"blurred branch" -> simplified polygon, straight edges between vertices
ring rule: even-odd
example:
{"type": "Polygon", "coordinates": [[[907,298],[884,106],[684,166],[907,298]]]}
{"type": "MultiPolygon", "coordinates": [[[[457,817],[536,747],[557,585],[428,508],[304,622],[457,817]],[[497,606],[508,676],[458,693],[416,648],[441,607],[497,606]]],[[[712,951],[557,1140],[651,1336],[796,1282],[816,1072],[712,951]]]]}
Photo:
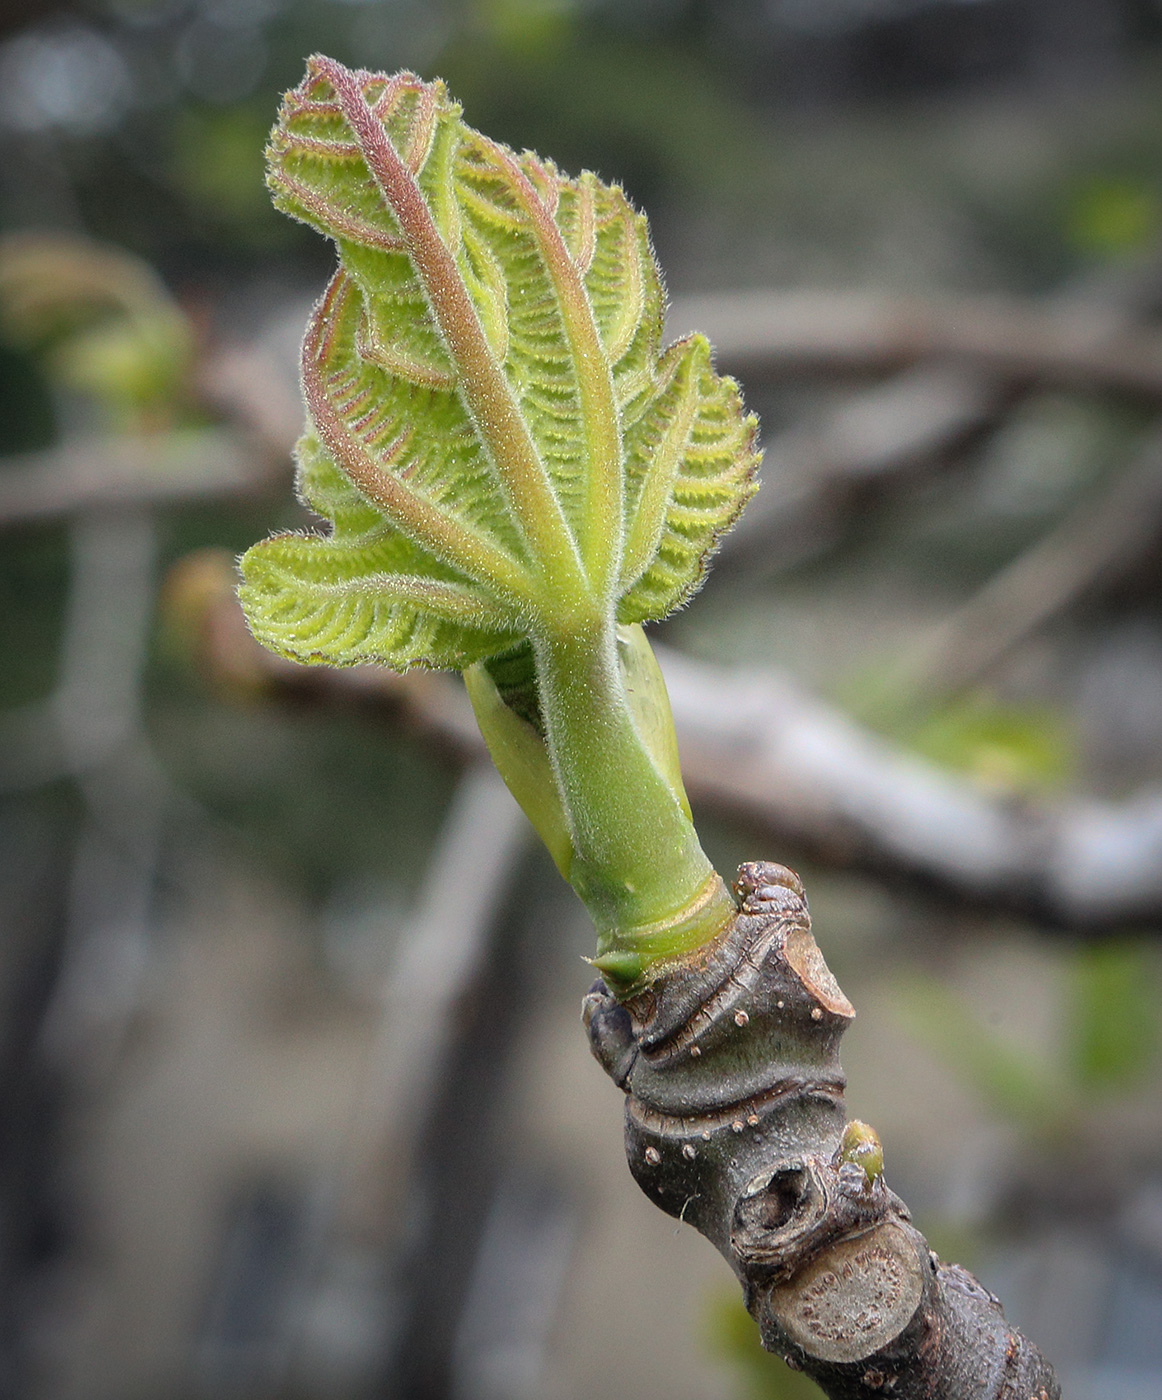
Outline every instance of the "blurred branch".
{"type": "Polygon", "coordinates": [[[1052,531],[996,575],[934,631],[908,669],[908,692],[924,695],[954,691],[975,683],[1032,632],[1107,577],[1136,563],[1162,536],[1162,430],[1155,430],[1130,465],[1121,471],[1099,500],[1085,499],[1052,531]]]}
{"type": "Polygon", "coordinates": [[[70,534],[70,581],[56,687],[46,699],[0,713],[0,792],[27,790],[66,776],[78,776],[101,768],[139,732],[141,715],[140,688],[155,604],[158,533],[150,513],[141,509],[84,514],[72,523],[70,534]]]}
{"type": "MultiPolygon", "coordinates": [[[[408,1351],[426,1350],[457,1310],[457,1287],[449,1284],[449,1271],[462,1270],[474,1230],[472,1213],[461,1215],[488,1167],[479,1114],[462,1104],[457,1112],[443,1112],[470,1076],[484,1075],[476,1084],[481,1106],[495,1104],[507,1046],[521,1023],[491,1016],[493,1036],[471,1025],[499,995],[513,996],[512,982],[505,979],[505,945],[513,930],[501,918],[531,829],[490,761],[482,755],[461,779],[384,987],[379,1025],[363,1073],[338,1184],[333,1233],[348,1250],[378,1245],[385,1251],[388,1299],[407,1298],[399,1332],[392,1340],[387,1369],[408,1370],[408,1351]],[[475,1178],[449,1191],[448,1152],[455,1168],[475,1178]],[[493,1063],[465,1071],[464,1053],[493,1063]],[[473,891],[473,910],[464,909],[464,889],[473,891]]],[[[415,1394],[442,1393],[444,1387],[406,1384],[384,1393],[415,1394]]],[[[451,1347],[446,1337],[436,1347],[445,1366],[451,1347]]]]}
{"type": "MultiPolygon", "coordinates": [[[[343,1138],[328,1172],[327,1193],[301,1269],[304,1281],[301,1319],[280,1359],[283,1388],[296,1392],[316,1363],[307,1319],[334,1292],[336,1267],[356,1268],[385,1307],[399,1311],[399,1328],[392,1333],[390,1352],[398,1352],[416,1326],[433,1322],[421,1295],[430,1281],[432,1240],[450,1214],[457,1219],[460,1267],[472,1246],[461,1197],[448,1200],[432,1157],[448,1146],[479,1176],[480,1124],[472,1113],[453,1114],[433,1133],[433,1124],[447,1098],[467,1040],[481,1059],[472,1006],[489,1005],[488,989],[499,973],[500,915],[528,834],[527,822],[482,750],[479,759],[466,765],[414,905],[401,932],[390,970],[379,990],[375,1035],[365,1051],[343,1138]],[[467,887],[474,892],[468,908],[462,896],[467,887]]],[[[444,1323],[454,1310],[446,1274],[436,1269],[444,1323]]],[[[522,1020],[492,1016],[492,1024],[510,1034],[522,1020]]],[[[500,1055],[483,1057],[492,1073],[505,1063],[500,1055]]],[[[479,1096],[481,1107],[495,1103],[493,1093],[479,1096]]]]}
{"type": "Polygon", "coordinates": [[[986,791],[868,732],[785,677],[771,672],[713,667],[658,648],[677,723],[687,784],[693,797],[767,825],[783,839],[797,839],[829,858],[928,880],[959,897],[1009,906],[1070,927],[1099,927],[1130,919],[1162,921],[1162,792],[1144,792],[1119,806],[1076,797],[1040,806],[986,791]]]}
{"type": "Polygon", "coordinates": [[[763,487],[722,544],[727,567],[741,562],[765,572],[786,568],[829,543],[850,510],[874,488],[883,488],[901,477],[945,459],[1000,417],[1014,395],[1006,382],[963,363],[922,363],[871,387],[851,394],[814,429],[791,428],[764,444],[763,487]]]}
{"type": "MultiPolygon", "coordinates": [[[[1131,919],[1162,924],[1162,792],[1144,792],[1119,806],[1078,797],[1040,806],[989,793],[866,731],[780,674],[752,669],[715,667],[658,647],[676,719],[687,787],[694,799],[766,828],[774,841],[794,840],[829,859],[925,880],[962,899],[1010,906],[1064,926],[1101,928],[1131,919]]],[[[215,683],[237,695],[276,696],[383,707],[465,756],[478,753],[481,745],[464,691],[451,675],[418,671],[400,675],[368,666],[339,670],[299,667],[267,654],[249,635],[232,593],[232,573],[224,569],[215,596],[205,589],[198,647],[203,666],[215,683]]]]}
{"type": "Polygon", "coordinates": [[[0,239],[0,335],[38,357],[57,391],[85,406],[87,422],[95,412],[105,432],[66,441],[50,450],[0,460],[0,525],[59,516],[99,506],[140,506],[235,494],[259,488],[286,458],[300,428],[302,411],[293,372],[261,338],[248,346],[205,349],[193,324],[151,267],[123,249],[60,232],[17,234],[0,239]],[[207,406],[227,421],[222,427],[180,427],[204,417],[207,406]]]}
{"type": "MultiPolygon", "coordinates": [[[[823,292],[727,294],[679,303],[670,317],[672,329],[700,320],[715,341],[720,362],[751,379],[799,370],[813,374],[901,371],[891,379],[853,394],[816,429],[791,429],[766,444],[766,486],[725,545],[727,558],[765,557],[785,565],[834,529],[838,518],[868,489],[949,455],[999,417],[1022,386],[1034,380],[1162,397],[1162,336],[1128,326],[1122,297],[1080,299],[1063,311],[1006,302],[949,302],[823,292]]],[[[97,440],[0,462],[0,524],[53,516],[107,501],[168,502],[259,488],[274,459],[284,461],[301,427],[301,409],[292,377],[262,343],[221,349],[205,357],[195,370],[197,391],[234,427],[138,438],[97,440]]]]}
{"type": "Polygon", "coordinates": [[[457,1007],[480,972],[489,933],[499,915],[505,888],[529,836],[528,823],[481,748],[482,758],[466,767],[382,992],[382,1009],[375,1041],[369,1052],[350,1129],[339,1210],[340,1225],[366,1236],[381,1218],[385,1182],[399,1194],[406,1188],[426,1113],[437,1090],[454,1032],[457,1007]],[[479,897],[469,912],[459,897],[467,885],[479,897]]]}
{"type": "Polygon", "coordinates": [[[271,467],[238,432],[224,427],[76,441],[40,452],[0,459],[0,526],[49,519],[95,507],[164,504],[209,497],[237,495],[260,489],[271,476],[271,467]]]}
{"type": "MultiPolygon", "coordinates": [[[[765,573],[791,566],[831,543],[846,517],[874,491],[883,491],[899,479],[945,463],[999,419],[1031,383],[1001,367],[960,354],[922,358],[867,388],[856,389],[811,429],[793,428],[765,444],[764,488],[723,544],[728,564],[740,561],[765,573]]],[[[1068,327],[1085,326],[1091,336],[1109,337],[1140,322],[1158,306],[1162,271],[1156,253],[1134,263],[1105,269],[1073,283],[1041,311],[1043,317],[1068,327]]],[[[928,314],[937,317],[956,303],[939,303],[928,314]]],[[[679,307],[674,319],[682,322],[691,314],[679,307]]],[[[830,302],[842,294],[824,294],[830,302]]]]}
{"type": "Polygon", "coordinates": [[[284,364],[262,339],[254,343],[225,347],[205,357],[197,367],[195,377],[198,390],[205,400],[248,434],[273,457],[285,460],[302,430],[303,408],[296,375],[296,362],[292,359],[284,364]]]}
{"type": "Polygon", "coordinates": [[[1121,318],[1098,315],[1091,300],[1056,307],[1000,298],[927,299],[902,295],[816,290],[788,291],[758,290],[689,298],[673,306],[668,323],[671,333],[684,333],[697,324],[715,346],[720,364],[751,382],[790,374],[885,373],[928,359],[953,360],[1010,381],[1113,391],[1155,401],[1162,397],[1162,332],[1125,325],[1121,318]]]}
{"type": "Polygon", "coordinates": [[[197,388],[210,405],[226,414],[230,426],[115,435],[71,441],[43,451],[0,458],[0,526],[53,518],[96,507],[179,503],[191,500],[235,496],[259,491],[288,467],[289,453],[301,428],[302,408],[291,376],[261,344],[226,349],[206,357],[197,368],[197,388]]]}

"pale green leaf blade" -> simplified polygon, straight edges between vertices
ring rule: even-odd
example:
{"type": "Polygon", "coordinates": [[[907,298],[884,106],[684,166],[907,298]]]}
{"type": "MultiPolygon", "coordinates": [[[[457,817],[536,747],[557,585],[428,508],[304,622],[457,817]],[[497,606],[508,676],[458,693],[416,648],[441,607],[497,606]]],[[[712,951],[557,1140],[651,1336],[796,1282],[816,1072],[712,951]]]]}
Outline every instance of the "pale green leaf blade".
{"type": "Polygon", "coordinates": [[[665,308],[665,296],[645,217],[636,212],[620,188],[604,186],[588,173],[575,184],[575,220],[580,226],[582,249],[587,246],[588,205],[592,203],[592,251],[584,258],[585,284],[613,372],[618,403],[622,409],[655,383],[661,351],[665,308]]]}
{"type": "Polygon", "coordinates": [[[340,272],[317,309],[303,349],[303,386],[319,441],[365,501],[427,551],[480,582],[495,597],[516,604],[522,597],[526,581],[520,558],[522,545],[458,395],[418,385],[373,363],[360,349],[365,323],[363,303],[352,280],[340,272]]]}
{"type": "MultiPolygon", "coordinates": [[[[579,609],[634,621],[663,616],[696,589],[714,546],[754,489],[754,423],[743,416],[735,385],[716,376],[702,341],[661,351],[664,296],[646,225],[620,190],[587,173],[572,180],[532,153],[519,155],[471,130],[440,82],[346,70],[330,59],[314,58],[302,84],[287,96],[269,147],[270,181],[277,205],[335,239],[342,266],[312,325],[304,351],[304,386],[318,453],[301,486],[314,507],[334,524],[333,543],[373,528],[377,516],[488,600],[510,635],[549,635],[579,609]]],[[[469,638],[461,666],[478,656],[478,638],[469,638]]]]}
{"type": "MultiPolygon", "coordinates": [[[[510,528],[549,585],[575,589],[581,582],[575,543],[502,358],[508,349],[506,298],[519,274],[510,267],[512,251],[462,232],[461,170],[474,150],[495,149],[463,125],[439,84],[429,88],[407,73],[391,78],[348,70],[328,59],[313,58],[304,81],[287,99],[269,148],[271,185],[281,206],[335,238],[345,270],[360,291],[365,318],[355,349],[365,361],[421,391],[457,398],[493,480],[462,491],[465,497],[478,489],[501,503],[510,528]],[[369,234],[368,200],[378,200],[383,208],[369,234]]],[[[536,242],[526,228],[524,244],[536,242]]]]}
{"type": "Polygon", "coordinates": [[[378,534],[347,542],[306,535],[286,534],[256,544],[243,557],[240,597],[255,636],[272,651],[301,663],[345,665],[376,661],[401,671],[417,664],[437,668],[460,668],[465,654],[480,660],[512,645],[520,637],[507,626],[507,618],[472,581],[453,577],[392,528],[382,526],[378,534]]]}
{"type": "Polygon", "coordinates": [[[241,599],[253,632],[270,649],[297,662],[344,665],[375,661],[400,669],[420,665],[437,668],[459,668],[463,655],[481,659],[512,645],[518,638],[505,611],[474,581],[429,552],[385,520],[382,512],[366,500],[336,464],[314,432],[305,434],[296,447],[299,492],[304,504],[332,522],[330,537],[290,534],[261,542],[243,556],[241,599]]]}
{"type": "Polygon", "coordinates": [[[745,414],[736,382],[714,373],[709,345],[702,336],[693,336],[670,347],[659,364],[657,388],[636,406],[636,416],[625,432],[627,540],[618,617],[623,624],[662,618],[686,601],[699,587],[714,549],[757,488],[756,475],[761,455],[757,446],[757,420],[745,414]]]}

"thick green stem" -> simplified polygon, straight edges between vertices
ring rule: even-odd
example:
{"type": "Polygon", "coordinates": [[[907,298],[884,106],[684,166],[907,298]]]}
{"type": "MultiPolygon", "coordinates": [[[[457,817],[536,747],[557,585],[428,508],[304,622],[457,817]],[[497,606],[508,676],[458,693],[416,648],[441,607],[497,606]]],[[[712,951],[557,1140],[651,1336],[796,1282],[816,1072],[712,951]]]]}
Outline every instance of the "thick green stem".
{"type": "Polygon", "coordinates": [[[502,775],[554,857],[589,909],[599,932],[596,965],[620,994],[642,987],[669,961],[714,939],[735,915],[734,902],[700,846],[681,781],[672,716],[661,673],[640,626],[618,627],[595,616],[591,626],[555,631],[534,645],[537,706],[543,731],[508,706],[485,665],[471,666],[464,676],[482,734],[502,775]]]}
{"type": "Polygon", "coordinates": [[[598,933],[598,966],[622,986],[637,982],[651,967],[702,945],[722,929],[734,913],[733,901],[702,849],[687,811],[636,725],[618,659],[616,627],[601,618],[592,625],[534,641],[540,704],[548,747],[573,846],[570,880],[592,914],[598,933]]]}

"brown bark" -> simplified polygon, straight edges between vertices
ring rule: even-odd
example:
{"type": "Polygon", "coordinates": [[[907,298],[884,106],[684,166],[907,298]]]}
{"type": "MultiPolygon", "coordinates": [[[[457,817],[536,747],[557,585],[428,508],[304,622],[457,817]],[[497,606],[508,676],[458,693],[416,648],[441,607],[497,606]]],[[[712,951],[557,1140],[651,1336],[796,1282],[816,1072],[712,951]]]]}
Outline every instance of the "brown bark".
{"type": "Polygon", "coordinates": [[[619,1002],[600,981],[585,998],[584,1017],[594,1054],[626,1095],[626,1148],[631,1172],[653,1203],[704,1233],[733,1266],[767,1348],[809,1374],[833,1400],[875,1396],[904,1400],[1059,1400],[1059,1385],[1041,1353],[1006,1322],[1000,1303],[965,1270],[937,1259],[880,1172],[868,1171],[843,1148],[846,1119],[839,1041],[855,1014],[815,945],[799,877],[780,865],[755,863],[742,866],[736,886],[741,912],[717,940],[689,958],[669,965],[647,988],[619,1002]]]}

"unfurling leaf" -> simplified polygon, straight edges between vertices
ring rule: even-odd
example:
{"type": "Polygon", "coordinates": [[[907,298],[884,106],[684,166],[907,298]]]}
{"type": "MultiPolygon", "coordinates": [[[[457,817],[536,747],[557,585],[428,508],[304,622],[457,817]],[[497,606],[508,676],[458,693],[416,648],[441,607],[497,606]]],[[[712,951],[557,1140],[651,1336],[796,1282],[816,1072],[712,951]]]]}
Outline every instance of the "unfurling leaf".
{"type": "Polygon", "coordinates": [[[620,191],[587,174],[571,180],[531,153],[518,155],[467,127],[441,83],[351,71],[326,58],[313,58],[303,83],[287,95],[269,147],[270,181],[277,206],[335,239],[341,266],[314,314],[303,349],[303,381],[310,422],[298,450],[300,489],[308,505],[333,523],[329,535],[283,535],[258,544],[244,557],[242,596],[252,627],[267,646],[302,662],[419,664],[460,669],[568,627],[571,617],[615,614],[625,624],[663,617],[697,589],[709,555],[754,489],[756,424],[744,414],[736,385],[714,373],[707,343],[697,336],[662,350],[663,294],[644,219],[620,191]]]}

